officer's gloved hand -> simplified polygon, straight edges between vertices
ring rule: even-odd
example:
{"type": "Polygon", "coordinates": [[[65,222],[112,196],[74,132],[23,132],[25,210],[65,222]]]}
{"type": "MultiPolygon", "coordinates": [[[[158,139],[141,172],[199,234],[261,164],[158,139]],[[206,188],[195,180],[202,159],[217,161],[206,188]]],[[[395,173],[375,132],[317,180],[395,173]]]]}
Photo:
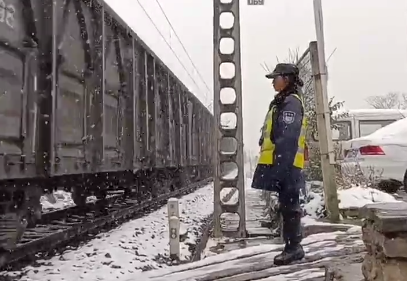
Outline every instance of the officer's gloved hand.
{"type": "Polygon", "coordinates": [[[262,136],[259,140],[259,146],[262,146],[264,139],[262,136]]]}

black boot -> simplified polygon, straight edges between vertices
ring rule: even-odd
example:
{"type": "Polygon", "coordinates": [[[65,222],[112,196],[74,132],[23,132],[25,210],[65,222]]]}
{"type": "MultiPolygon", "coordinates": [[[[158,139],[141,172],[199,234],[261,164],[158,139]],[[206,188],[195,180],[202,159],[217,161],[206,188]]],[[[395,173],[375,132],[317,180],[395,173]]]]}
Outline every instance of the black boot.
{"type": "Polygon", "coordinates": [[[304,258],[305,254],[303,249],[301,245],[299,244],[286,244],[286,245],[282,253],[278,255],[274,258],[274,263],[276,266],[287,265],[291,264],[292,262],[299,261],[304,258]]]}

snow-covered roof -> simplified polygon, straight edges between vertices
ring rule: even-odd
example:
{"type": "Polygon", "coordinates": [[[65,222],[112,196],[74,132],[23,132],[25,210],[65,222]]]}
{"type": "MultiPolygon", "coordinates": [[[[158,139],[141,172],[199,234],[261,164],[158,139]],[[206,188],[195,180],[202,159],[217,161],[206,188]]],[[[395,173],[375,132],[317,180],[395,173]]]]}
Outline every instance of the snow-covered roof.
{"type": "Polygon", "coordinates": [[[350,110],[339,110],[334,112],[333,115],[334,117],[339,115],[346,114],[348,115],[344,118],[349,117],[375,117],[392,116],[407,117],[407,110],[393,109],[354,109],[350,110]]]}

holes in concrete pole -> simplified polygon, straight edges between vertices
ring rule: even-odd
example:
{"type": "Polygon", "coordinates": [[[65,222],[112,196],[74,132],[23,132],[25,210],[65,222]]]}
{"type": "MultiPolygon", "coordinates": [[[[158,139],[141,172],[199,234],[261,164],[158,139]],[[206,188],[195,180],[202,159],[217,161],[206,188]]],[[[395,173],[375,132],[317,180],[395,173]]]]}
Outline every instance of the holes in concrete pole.
{"type": "Polygon", "coordinates": [[[237,203],[238,203],[239,192],[237,188],[233,187],[225,187],[221,189],[221,194],[220,192],[221,198],[221,202],[225,205],[233,205],[237,203]]]}
{"type": "Polygon", "coordinates": [[[229,4],[233,2],[235,0],[221,0],[220,3],[223,4],[229,4]]]}
{"type": "Polygon", "coordinates": [[[237,148],[237,142],[236,138],[232,137],[222,137],[220,141],[220,153],[225,154],[236,154],[237,148]]]}
{"type": "Polygon", "coordinates": [[[224,162],[220,164],[220,171],[221,179],[235,179],[238,175],[238,168],[237,163],[231,161],[229,162],[224,162]]]}
{"type": "Polygon", "coordinates": [[[237,231],[239,228],[240,218],[239,214],[235,213],[222,213],[220,217],[220,219],[221,229],[224,231],[237,231]]]}
{"type": "Polygon", "coordinates": [[[229,87],[225,87],[220,90],[220,102],[225,105],[234,104],[236,101],[236,92],[234,88],[229,87]]]}
{"type": "Polygon", "coordinates": [[[222,54],[226,54],[224,55],[232,54],[234,51],[234,46],[235,42],[233,38],[229,37],[224,37],[220,39],[220,43],[219,47],[221,55],[222,54]]]}
{"type": "Polygon", "coordinates": [[[235,18],[233,14],[230,12],[223,12],[220,14],[219,23],[220,27],[223,29],[231,29],[234,25],[235,18]]]}
{"type": "Polygon", "coordinates": [[[220,124],[222,128],[230,129],[234,129],[237,128],[237,116],[235,113],[231,112],[227,112],[225,113],[221,113],[220,118],[220,124]]]}
{"type": "Polygon", "coordinates": [[[219,67],[220,77],[223,79],[231,79],[235,77],[235,67],[234,63],[226,62],[222,63],[221,63],[219,67]]]}

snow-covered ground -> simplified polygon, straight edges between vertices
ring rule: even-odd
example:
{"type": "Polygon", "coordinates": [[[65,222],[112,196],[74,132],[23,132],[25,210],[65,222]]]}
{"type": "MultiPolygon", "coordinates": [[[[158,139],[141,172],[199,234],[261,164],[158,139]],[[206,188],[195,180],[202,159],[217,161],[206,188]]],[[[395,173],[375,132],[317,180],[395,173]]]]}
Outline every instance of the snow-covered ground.
{"type": "Polygon", "coordinates": [[[389,194],[373,188],[355,187],[351,187],[353,188],[338,191],[339,198],[340,202],[338,207],[342,209],[351,208],[358,208],[362,207],[367,204],[379,203],[386,202],[397,202],[393,195],[389,194]]]}
{"type": "MultiPolygon", "coordinates": [[[[203,255],[205,259],[192,264],[188,264],[170,268],[165,268],[153,271],[135,274],[126,280],[152,280],[163,281],[170,280],[174,281],[213,280],[227,276],[227,281],[256,275],[256,281],[261,279],[255,274],[270,272],[269,277],[260,280],[286,281],[291,280],[308,280],[325,277],[325,268],[317,265],[318,261],[327,262],[335,258],[342,261],[341,255],[348,257],[355,249],[365,249],[361,237],[361,227],[344,224],[340,225],[344,230],[336,231],[332,224],[318,221],[310,216],[306,216],[302,220],[303,225],[309,228],[317,227],[321,232],[319,226],[324,225],[329,233],[319,233],[310,235],[303,240],[304,249],[311,262],[301,268],[295,266],[273,267],[273,257],[282,251],[283,246],[279,244],[270,244],[269,240],[258,238],[248,238],[249,243],[242,249],[236,241],[233,247],[233,239],[227,238],[210,239],[203,255]],[[225,248],[219,247],[223,253],[209,252],[219,244],[223,244],[225,248]]],[[[249,188],[246,193],[249,199],[245,205],[260,215],[264,212],[260,209],[253,208],[256,204],[255,193],[260,197],[260,192],[249,188]]],[[[251,185],[250,179],[247,179],[246,188],[251,185]]],[[[352,190],[358,195],[362,191],[352,190]]],[[[252,220],[249,215],[248,220],[252,220]]]]}
{"type": "MultiPolygon", "coordinates": [[[[272,266],[273,258],[282,251],[283,245],[279,244],[272,244],[258,240],[252,244],[242,249],[235,249],[231,251],[211,256],[203,260],[190,264],[183,265],[172,268],[167,268],[138,275],[134,275],[130,278],[121,280],[126,281],[130,281],[134,280],[141,281],[149,280],[164,281],[181,281],[204,280],[213,280],[209,276],[213,277],[216,273],[220,276],[228,276],[228,280],[233,280],[234,276],[238,281],[241,276],[243,280],[243,275],[252,272],[260,273],[260,271],[267,271],[276,273],[272,277],[261,279],[259,277],[255,280],[291,281],[308,280],[312,278],[324,277],[325,273],[325,268],[320,266],[315,266],[317,260],[332,260],[336,253],[341,251],[345,253],[350,251],[344,251],[345,248],[349,249],[364,246],[361,237],[361,228],[358,226],[352,227],[348,225],[349,229],[345,231],[338,231],[326,233],[320,233],[311,235],[305,238],[302,243],[305,251],[310,260],[306,269],[301,270],[301,268],[295,265],[278,267],[272,266]],[[220,275],[219,272],[227,272],[226,274],[220,275]],[[346,243],[343,242],[343,237],[346,237],[346,243]]],[[[254,241],[258,238],[251,238],[254,241]]]]}
{"type": "MultiPolygon", "coordinates": [[[[97,235],[95,239],[76,249],[68,249],[62,254],[47,260],[40,260],[37,267],[29,266],[24,268],[22,272],[15,272],[1,273],[1,275],[24,275],[18,280],[46,280],[50,281],[97,280],[126,280],[140,276],[146,276],[140,273],[149,269],[168,268],[166,263],[168,254],[168,229],[167,206],[147,216],[124,224],[115,230],[97,235]]],[[[187,239],[181,243],[181,259],[187,262],[191,257],[190,245],[195,245],[205,220],[213,212],[213,185],[209,184],[193,193],[185,196],[180,201],[180,207],[182,227],[188,230],[187,239]]],[[[397,201],[392,195],[373,189],[360,187],[356,187],[338,191],[338,195],[341,202],[341,208],[352,207],[360,207],[368,203],[397,201]]],[[[308,199],[304,205],[307,215],[302,222],[306,224],[314,224],[317,222],[312,218],[318,218],[321,211],[324,207],[323,196],[315,189],[310,189],[311,183],[308,183],[308,199]]],[[[60,191],[55,193],[55,202],[45,198],[43,202],[44,209],[52,209],[68,207],[74,205],[69,193],[60,191]]],[[[234,194],[230,201],[236,201],[238,193],[234,194]]],[[[245,187],[250,188],[251,182],[248,178],[245,187]]],[[[224,189],[222,196],[226,195],[231,189],[224,189]]],[[[312,185],[317,186],[321,184],[313,181],[312,185]]]]}
{"type": "MultiPolygon", "coordinates": [[[[368,204],[380,203],[387,202],[395,202],[399,201],[392,195],[373,188],[355,186],[348,189],[338,190],[339,208],[342,209],[356,208],[360,208],[368,204]]],[[[311,183],[307,184],[308,193],[307,198],[304,199],[306,202],[303,207],[307,215],[316,218],[320,218],[322,213],[324,209],[324,198],[322,192],[322,183],[318,182],[313,182],[312,184],[317,187],[320,184],[320,190],[314,191],[311,188],[311,183]]]]}
{"type": "MultiPolygon", "coordinates": [[[[120,280],[137,272],[149,269],[167,267],[166,260],[168,253],[168,245],[169,239],[168,228],[167,205],[145,217],[128,222],[109,232],[99,234],[90,242],[75,249],[67,249],[63,254],[55,256],[48,260],[40,260],[38,267],[29,266],[23,269],[24,276],[18,280],[47,280],[51,281],[102,280],[120,280]]],[[[213,213],[213,183],[208,185],[180,199],[181,224],[188,230],[187,239],[181,243],[181,260],[187,260],[191,258],[190,244],[195,244],[206,218],[213,213]]],[[[4,272],[0,275],[18,275],[22,272],[4,272]]],[[[224,189],[222,195],[226,195],[231,189],[224,189]]],[[[61,203],[65,200],[61,195],[61,203]]]]}

